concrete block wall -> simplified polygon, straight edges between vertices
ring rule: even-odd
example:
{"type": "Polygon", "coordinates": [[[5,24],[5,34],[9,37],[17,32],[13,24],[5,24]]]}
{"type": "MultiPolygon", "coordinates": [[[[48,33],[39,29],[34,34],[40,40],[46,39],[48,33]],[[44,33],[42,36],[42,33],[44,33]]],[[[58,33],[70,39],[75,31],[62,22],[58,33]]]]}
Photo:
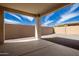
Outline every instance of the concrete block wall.
{"type": "Polygon", "coordinates": [[[45,35],[54,34],[53,30],[55,30],[51,27],[41,27],[41,35],[45,35]]]}
{"type": "Polygon", "coordinates": [[[78,35],[79,35],[79,25],[75,26],[71,26],[61,27],[54,27],[56,35],[57,34],[66,34],[73,35],[71,34],[78,35]]]}
{"type": "Polygon", "coordinates": [[[29,27],[31,26],[27,26],[17,25],[5,24],[5,39],[11,39],[20,38],[27,37],[34,36],[34,29],[33,31],[34,27],[33,26],[29,27]]]}
{"type": "MultiPolygon", "coordinates": [[[[17,25],[9,24],[5,24],[5,38],[6,40],[9,39],[22,38],[26,37],[30,37],[35,36],[35,27],[33,26],[29,26],[17,25]]],[[[41,33],[42,35],[53,34],[53,28],[49,27],[41,27],[41,33]]]]}

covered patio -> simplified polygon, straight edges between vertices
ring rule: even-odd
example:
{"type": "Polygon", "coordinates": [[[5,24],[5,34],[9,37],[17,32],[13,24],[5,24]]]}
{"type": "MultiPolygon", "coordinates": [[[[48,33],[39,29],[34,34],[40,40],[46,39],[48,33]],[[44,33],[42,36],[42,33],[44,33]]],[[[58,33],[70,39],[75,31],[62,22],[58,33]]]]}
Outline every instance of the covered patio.
{"type": "MultiPolygon", "coordinates": [[[[79,27],[79,23],[76,24],[78,25],[73,27],[69,24],[63,26],[65,27],[60,27],[61,25],[50,28],[51,27],[46,28],[42,28],[41,26],[40,19],[41,21],[41,17],[48,15],[51,13],[52,13],[60,9],[74,4],[70,3],[31,3],[33,4],[29,3],[25,3],[27,4],[21,3],[11,3],[13,4],[9,3],[10,4],[6,3],[1,3],[0,6],[0,25],[1,23],[0,28],[0,37],[1,35],[0,40],[0,55],[12,55],[27,56],[47,56],[45,55],[50,56],[79,56],[79,29],[78,31],[79,27]],[[34,31],[31,30],[30,32],[30,30],[26,28],[27,29],[23,28],[27,26],[22,26],[10,25],[9,27],[9,24],[7,25],[4,24],[4,11],[8,11],[9,12],[22,14],[27,16],[34,17],[35,20],[34,31]],[[25,37],[26,33],[30,33],[31,37],[26,37],[26,35],[25,37]],[[8,34],[6,30],[7,29],[6,26],[8,26],[8,34]],[[12,29],[15,32],[11,32],[12,29]],[[10,34],[13,33],[16,32],[15,34],[10,34]],[[47,35],[42,35],[42,34],[46,34],[47,35]],[[34,35],[31,35],[32,34],[34,33],[34,35]],[[24,34],[24,35],[22,34],[23,32],[24,34]],[[13,35],[12,36],[12,37],[9,36],[13,35]],[[20,29],[21,31],[18,30],[20,29]],[[48,29],[47,31],[45,30],[48,29]],[[16,29],[17,28],[19,29],[16,29]],[[72,28],[74,29],[71,29],[72,28]],[[47,34],[48,33],[50,34],[47,34]]],[[[58,17],[57,15],[56,17],[58,17]]]]}
{"type": "MultiPolygon", "coordinates": [[[[40,28],[40,19],[43,15],[45,15],[57,10],[57,9],[62,8],[66,6],[70,5],[69,3],[67,4],[67,3],[51,3],[51,4],[50,3],[47,3],[47,4],[38,4],[36,3],[36,4],[31,4],[31,3],[29,4],[27,3],[27,4],[16,4],[15,2],[14,4],[7,4],[6,2],[5,4],[2,3],[2,4],[0,4],[1,6],[0,6],[0,9],[1,9],[1,20],[3,20],[4,19],[3,13],[4,13],[4,11],[14,12],[13,13],[20,13],[20,14],[24,14],[24,15],[31,16],[35,18],[35,21],[36,23],[35,23],[35,36],[36,38],[35,38],[37,40],[40,39],[41,36],[41,33],[40,32],[41,32],[41,28],[40,28]]],[[[4,42],[4,39],[1,40],[2,42],[4,42]]],[[[1,26],[3,25],[4,22],[3,21],[1,26]]],[[[3,33],[3,31],[2,32],[3,33]]],[[[3,28],[3,27],[2,27],[3,28]]],[[[3,29],[2,29],[3,30],[3,29]]],[[[3,36],[2,36],[3,37],[3,36]]]]}

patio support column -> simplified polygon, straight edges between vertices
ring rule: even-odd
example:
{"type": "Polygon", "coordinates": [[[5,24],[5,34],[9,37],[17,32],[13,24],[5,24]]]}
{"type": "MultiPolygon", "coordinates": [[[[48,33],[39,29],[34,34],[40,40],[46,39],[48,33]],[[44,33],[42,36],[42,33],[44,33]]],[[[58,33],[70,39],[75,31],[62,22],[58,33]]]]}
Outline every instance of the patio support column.
{"type": "Polygon", "coordinates": [[[40,39],[41,38],[41,34],[40,29],[41,29],[40,24],[41,26],[40,21],[40,16],[36,16],[35,19],[36,20],[35,27],[35,36],[36,40],[40,39]]]}
{"type": "Polygon", "coordinates": [[[4,26],[4,15],[3,17],[4,12],[3,9],[0,9],[0,44],[3,44],[4,42],[4,28],[3,30],[4,26]]]}

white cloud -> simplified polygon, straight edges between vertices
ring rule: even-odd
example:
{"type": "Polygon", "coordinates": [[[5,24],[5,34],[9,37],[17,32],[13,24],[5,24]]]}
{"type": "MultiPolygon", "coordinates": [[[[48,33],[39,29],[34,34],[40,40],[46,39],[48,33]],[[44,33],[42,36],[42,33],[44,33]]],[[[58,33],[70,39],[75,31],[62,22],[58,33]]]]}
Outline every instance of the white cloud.
{"type": "Polygon", "coordinates": [[[55,13],[50,13],[52,14],[47,15],[45,19],[45,21],[48,21],[48,17],[49,18],[55,13]]]}
{"type": "MultiPolygon", "coordinates": [[[[57,23],[55,24],[57,25],[64,21],[69,20],[71,18],[75,17],[79,15],[79,11],[78,13],[70,13],[72,12],[79,7],[79,6],[78,2],[77,4],[73,4],[70,10],[64,14],[59,17],[61,17],[57,23]]],[[[50,14],[45,18],[45,20],[46,21],[43,25],[43,26],[47,26],[49,24],[53,22],[54,21],[48,21],[48,18],[52,16],[54,13],[50,14]]]]}
{"type": "Polygon", "coordinates": [[[60,24],[62,22],[70,19],[71,18],[75,17],[79,15],[79,13],[72,13],[64,15],[62,15],[60,20],[59,18],[59,21],[55,24],[60,24]]]}
{"type": "Polygon", "coordinates": [[[75,23],[79,23],[79,21],[69,21],[71,22],[66,22],[66,24],[75,23]]]}
{"type": "Polygon", "coordinates": [[[71,8],[68,12],[69,13],[73,12],[75,9],[79,7],[79,3],[75,4],[73,4],[71,8]]]}
{"type": "Polygon", "coordinates": [[[13,20],[5,19],[4,18],[4,23],[11,24],[19,24],[19,22],[13,20]]]}
{"type": "Polygon", "coordinates": [[[50,13],[52,14],[47,15],[45,19],[45,22],[41,25],[43,26],[47,26],[54,21],[52,20],[47,19],[49,18],[55,13],[50,13]]]}
{"type": "MultiPolygon", "coordinates": [[[[7,13],[17,18],[18,20],[23,21],[20,17],[15,14],[9,12],[7,13]]],[[[33,21],[34,18],[29,16],[24,15],[20,15],[25,18],[26,18],[30,21],[33,21]]]]}
{"type": "Polygon", "coordinates": [[[69,20],[71,18],[75,17],[79,15],[79,12],[73,13],[72,12],[79,7],[79,6],[78,2],[77,4],[73,4],[70,10],[64,14],[59,17],[61,17],[57,23],[55,24],[57,25],[64,21],[69,20]]]}
{"type": "Polygon", "coordinates": [[[11,15],[15,17],[19,20],[22,21],[22,19],[18,16],[12,13],[8,13],[11,15]]]}
{"type": "Polygon", "coordinates": [[[51,20],[51,21],[50,20],[46,21],[43,25],[42,23],[42,26],[49,26],[47,25],[53,22],[53,20],[51,20]]]}
{"type": "Polygon", "coordinates": [[[26,18],[30,21],[33,21],[34,18],[29,16],[24,15],[20,15],[25,18],[26,18]]]}

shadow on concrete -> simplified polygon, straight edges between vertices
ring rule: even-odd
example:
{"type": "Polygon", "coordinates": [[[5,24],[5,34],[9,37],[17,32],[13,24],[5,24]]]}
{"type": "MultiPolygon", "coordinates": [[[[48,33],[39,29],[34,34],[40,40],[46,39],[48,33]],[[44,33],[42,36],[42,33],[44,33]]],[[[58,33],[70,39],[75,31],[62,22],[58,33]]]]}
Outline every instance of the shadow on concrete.
{"type": "Polygon", "coordinates": [[[66,38],[56,37],[52,38],[42,38],[45,40],[56,43],[62,45],[73,48],[79,50],[79,40],[75,40],[66,38]]]}

